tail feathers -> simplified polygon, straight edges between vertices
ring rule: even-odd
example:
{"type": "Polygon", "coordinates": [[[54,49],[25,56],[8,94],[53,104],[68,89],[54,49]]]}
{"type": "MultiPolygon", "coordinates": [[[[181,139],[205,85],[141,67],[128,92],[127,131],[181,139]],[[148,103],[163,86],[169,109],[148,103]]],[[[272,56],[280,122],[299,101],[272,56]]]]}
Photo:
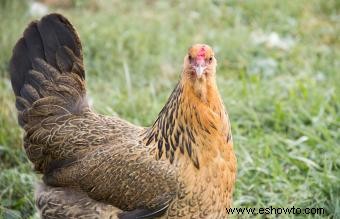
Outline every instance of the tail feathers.
{"type": "Polygon", "coordinates": [[[17,97],[16,102],[16,106],[19,112],[19,122],[22,127],[29,123],[39,122],[46,117],[71,113],[81,113],[88,108],[85,98],[86,94],[85,83],[85,75],[83,65],[82,49],[80,41],[74,29],[68,20],[59,14],[51,14],[42,18],[40,21],[32,22],[24,32],[23,36],[17,43],[13,50],[13,54],[10,63],[10,72],[13,91],[17,97]]]}

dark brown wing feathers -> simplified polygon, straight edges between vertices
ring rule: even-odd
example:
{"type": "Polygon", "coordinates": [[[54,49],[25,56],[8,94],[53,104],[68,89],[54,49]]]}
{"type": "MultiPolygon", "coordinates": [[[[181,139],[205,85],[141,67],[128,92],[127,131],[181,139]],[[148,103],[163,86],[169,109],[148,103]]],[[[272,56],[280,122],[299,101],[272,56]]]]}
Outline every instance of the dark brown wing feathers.
{"type": "MultiPolygon", "coordinates": [[[[34,164],[36,170],[44,175],[45,183],[49,185],[77,188],[72,197],[84,197],[95,206],[100,205],[94,200],[112,204],[124,210],[129,210],[120,216],[126,218],[137,217],[144,218],[156,216],[164,212],[175,195],[177,187],[175,169],[166,162],[155,161],[148,148],[141,144],[140,134],[145,129],[133,125],[116,117],[103,117],[89,110],[86,99],[85,80],[81,43],[73,27],[63,16],[56,14],[50,14],[37,21],[30,24],[14,48],[12,57],[10,61],[10,75],[13,89],[16,96],[16,102],[19,124],[25,129],[24,146],[28,157],[34,164]]],[[[56,187],[44,187],[44,191],[40,193],[38,208],[50,209],[58,214],[72,214],[72,209],[61,211],[54,207],[52,202],[56,202],[67,208],[73,204],[68,200],[64,200],[66,195],[65,191],[73,191],[68,188],[64,190],[56,187]]],[[[79,211],[82,207],[82,202],[74,201],[79,211]]],[[[48,216],[47,210],[42,216],[48,216]]]]}

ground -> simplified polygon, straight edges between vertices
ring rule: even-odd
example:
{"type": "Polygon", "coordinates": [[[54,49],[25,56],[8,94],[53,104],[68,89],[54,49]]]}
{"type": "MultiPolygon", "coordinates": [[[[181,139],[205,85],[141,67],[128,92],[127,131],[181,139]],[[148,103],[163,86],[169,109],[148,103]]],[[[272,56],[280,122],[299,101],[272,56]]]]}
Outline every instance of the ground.
{"type": "MultiPolygon", "coordinates": [[[[315,0],[281,1],[272,0],[158,1],[149,0],[141,1],[101,1],[87,0],[70,2],[65,0],[66,4],[57,6],[47,0],[50,12],[56,11],[67,16],[78,30],[84,49],[87,85],[91,102],[98,112],[109,115],[116,114],[134,123],[147,126],[153,122],[179,78],[184,55],[190,45],[199,42],[207,43],[215,49],[218,62],[217,78],[220,91],[230,115],[234,142],[238,160],[238,174],[234,200],[234,207],[316,207],[325,209],[325,214],[313,217],[340,218],[340,45],[338,37],[340,33],[340,2],[336,0],[315,0]]],[[[19,1],[2,0],[0,4],[0,201],[0,218],[35,218],[33,195],[33,186],[40,177],[33,172],[22,148],[22,131],[17,125],[14,101],[8,74],[8,64],[12,48],[27,24],[45,10],[23,0],[19,1]]],[[[254,217],[248,214],[233,217],[254,217]]],[[[279,215],[290,219],[293,215],[279,215]]],[[[294,215],[303,219],[307,215],[294,215]]]]}

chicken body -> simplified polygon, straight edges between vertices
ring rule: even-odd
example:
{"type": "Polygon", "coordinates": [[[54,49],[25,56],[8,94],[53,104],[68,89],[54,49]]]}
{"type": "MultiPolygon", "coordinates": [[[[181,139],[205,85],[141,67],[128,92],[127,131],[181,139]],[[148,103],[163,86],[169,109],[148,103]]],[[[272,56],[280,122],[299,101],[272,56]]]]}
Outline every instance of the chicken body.
{"type": "Polygon", "coordinates": [[[216,61],[212,50],[208,45],[198,44],[190,48],[185,58],[181,79],[153,125],[148,128],[139,127],[117,117],[109,117],[96,114],[88,106],[86,99],[85,76],[82,59],[82,51],[80,41],[74,29],[67,19],[57,13],[46,16],[39,21],[31,23],[13,50],[10,69],[12,85],[16,98],[19,124],[25,129],[24,145],[26,152],[37,171],[43,174],[44,183],[40,184],[36,194],[37,206],[43,218],[152,218],[156,217],[169,218],[225,218],[232,201],[232,192],[236,175],[236,159],[234,154],[229,120],[217,88],[215,79],[216,61]]]}

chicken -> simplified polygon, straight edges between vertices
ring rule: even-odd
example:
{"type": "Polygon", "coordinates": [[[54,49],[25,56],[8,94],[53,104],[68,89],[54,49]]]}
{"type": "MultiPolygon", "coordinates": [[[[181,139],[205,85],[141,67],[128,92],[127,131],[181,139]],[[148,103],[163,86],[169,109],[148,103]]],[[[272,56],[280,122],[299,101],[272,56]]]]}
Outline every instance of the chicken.
{"type": "Polygon", "coordinates": [[[213,50],[207,45],[196,44],[189,48],[188,53],[185,57],[181,78],[153,125],[147,128],[136,126],[116,116],[110,117],[97,114],[90,108],[86,98],[85,76],[81,43],[74,28],[66,18],[58,14],[50,14],[30,24],[14,48],[10,64],[10,73],[13,90],[16,97],[19,124],[24,130],[24,148],[36,171],[43,174],[43,181],[36,190],[36,204],[42,218],[213,218],[224,218],[228,215],[226,209],[231,206],[233,189],[236,176],[236,159],[233,148],[230,123],[216,84],[216,61],[213,50]]]}

